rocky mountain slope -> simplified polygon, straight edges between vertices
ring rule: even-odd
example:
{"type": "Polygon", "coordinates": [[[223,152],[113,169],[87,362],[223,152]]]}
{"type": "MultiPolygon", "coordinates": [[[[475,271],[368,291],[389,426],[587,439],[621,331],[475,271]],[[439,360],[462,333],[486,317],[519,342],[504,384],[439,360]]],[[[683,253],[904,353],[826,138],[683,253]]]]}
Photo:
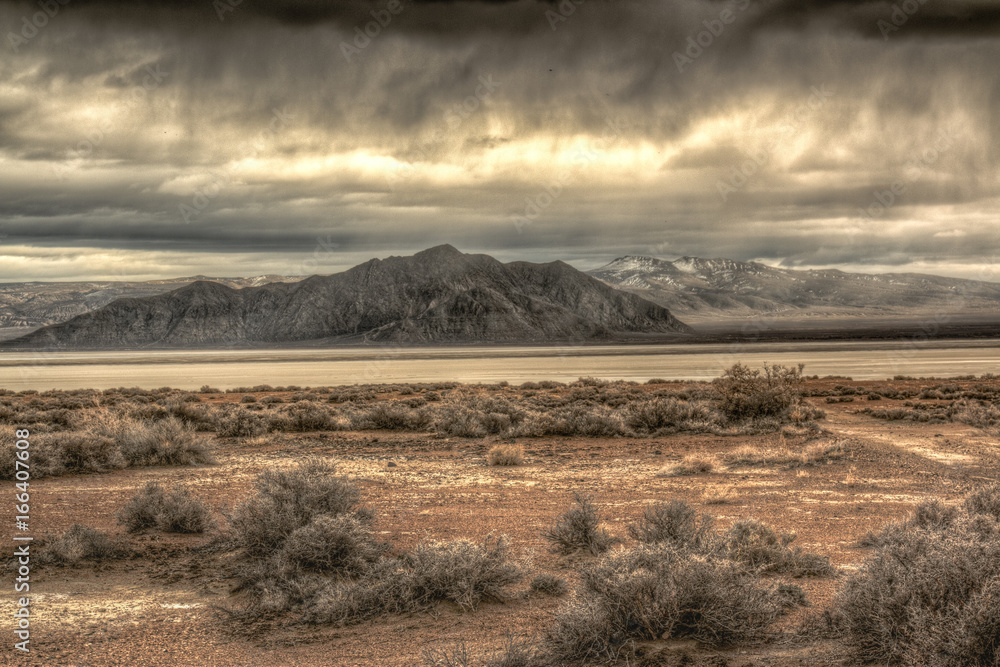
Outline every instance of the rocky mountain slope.
{"type": "Polygon", "coordinates": [[[694,321],[758,316],[764,314],[774,317],[905,317],[929,312],[1000,314],[1000,284],[919,274],[858,274],[832,270],[793,270],[776,268],[753,262],[685,257],[672,261],[640,256],[625,256],[588,273],[608,284],[634,293],[668,308],[679,317],[694,321]]]}
{"type": "Polygon", "coordinates": [[[502,263],[486,255],[468,255],[445,244],[408,257],[377,258],[339,274],[311,277],[296,283],[275,283],[238,290],[203,280],[158,296],[120,299],[94,311],[34,332],[5,345],[88,348],[184,347],[318,342],[339,343],[395,342],[406,343],[540,343],[570,340],[610,340],[654,334],[686,334],[692,331],[661,306],[609,286],[561,262],[535,264],[524,262],[502,263]]]}
{"type": "Polygon", "coordinates": [[[211,278],[203,276],[141,282],[133,281],[56,282],[0,283],[0,328],[19,327],[37,327],[60,322],[104,306],[120,298],[135,298],[160,294],[201,281],[211,281],[237,289],[250,286],[257,286],[274,282],[290,282],[302,279],[271,275],[265,275],[249,278],[211,278]]]}

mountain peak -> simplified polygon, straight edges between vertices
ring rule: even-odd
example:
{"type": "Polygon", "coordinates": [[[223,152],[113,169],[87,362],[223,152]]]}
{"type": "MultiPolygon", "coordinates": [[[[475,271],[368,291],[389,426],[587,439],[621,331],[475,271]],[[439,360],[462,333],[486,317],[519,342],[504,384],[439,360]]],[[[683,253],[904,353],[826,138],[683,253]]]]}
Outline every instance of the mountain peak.
{"type": "Polygon", "coordinates": [[[417,253],[413,256],[424,259],[451,258],[461,257],[465,255],[450,244],[442,244],[427,249],[417,253]]]}
{"type": "Polygon", "coordinates": [[[374,260],[339,274],[310,277],[290,288],[250,287],[236,290],[205,280],[159,295],[113,302],[69,321],[40,329],[9,344],[104,348],[213,346],[236,340],[248,345],[313,342],[484,343],[541,343],[575,339],[613,340],[635,337],[684,335],[693,331],[663,307],[595,281],[566,263],[533,264],[522,262],[503,264],[486,255],[467,255],[448,245],[440,245],[410,256],[374,260]]]}

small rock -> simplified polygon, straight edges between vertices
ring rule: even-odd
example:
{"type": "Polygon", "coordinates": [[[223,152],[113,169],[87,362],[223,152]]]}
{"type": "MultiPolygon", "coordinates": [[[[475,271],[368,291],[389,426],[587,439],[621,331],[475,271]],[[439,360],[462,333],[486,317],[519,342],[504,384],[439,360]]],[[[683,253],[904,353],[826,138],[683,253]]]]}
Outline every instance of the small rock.
{"type": "Polygon", "coordinates": [[[397,467],[397,463],[391,461],[387,463],[387,467],[397,467]]]}

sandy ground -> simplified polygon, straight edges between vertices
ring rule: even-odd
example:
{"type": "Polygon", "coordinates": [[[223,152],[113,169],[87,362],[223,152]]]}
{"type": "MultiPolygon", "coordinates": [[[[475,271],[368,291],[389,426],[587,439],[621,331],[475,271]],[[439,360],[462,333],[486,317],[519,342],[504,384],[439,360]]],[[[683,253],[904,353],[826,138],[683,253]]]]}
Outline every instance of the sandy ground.
{"type": "MultiPolygon", "coordinates": [[[[810,400],[828,412],[812,442],[843,441],[849,454],[840,460],[799,470],[779,466],[733,467],[693,477],[660,477],[655,473],[690,452],[723,452],[744,445],[777,446],[779,435],[724,437],[691,434],[649,439],[550,438],[520,439],[527,452],[527,465],[508,469],[486,466],[484,453],[495,442],[482,439],[440,439],[414,434],[336,432],[274,437],[267,445],[252,448],[232,439],[217,442],[217,465],[189,468],[154,468],[39,480],[31,485],[34,534],[59,533],[77,522],[120,534],[113,514],[142,486],[152,480],[190,487],[221,515],[245,496],[256,473],[313,456],[333,458],[362,488],[364,503],[376,510],[376,528],[400,552],[425,539],[482,538],[491,533],[508,535],[518,554],[533,554],[533,571],[556,573],[574,583],[579,562],[552,556],[540,534],[570,505],[574,490],[594,494],[611,533],[625,537],[627,527],[651,501],[680,498],[715,516],[722,525],[750,516],[797,535],[796,545],[828,557],[844,574],[857,567],[869,552],[852,546],[858,537],[882,524],[905,517],[915,502],[931,496],[955,502],[974,485],[999,478],[1000,458],[997,439],[966,425],[879,421],[853,412],[866,402],[826,405],[820,397],[810,400]],[[723,505],[704,505],[703,494],[719,486],[733,486],[733,501],[723,505]]],[[[206,547],[213,536],[173,536],[156,533],[132,538],[140,555],[108,566],[35,567],[32,573],[32,653],[28,658],[14,653],[10,630],[0,656],[3,665],[146,666],[419,665],[424,650],[447,648],[462,640],[476,653],[498,646],[507,632],[540,635],[564,600],[525,594],[524,584],[507,603],[489,603],[470,613],[443,604],[432,613],[390,618],[349,628],[287,627],[247,636],[233,635],[214,608],[231,603],[228,582],[220,578],[219,554],[206,547]]],[[[799,579],[813,605],[779,622],[771,643],[724,652],[685,642],[662,642],[643,646],[643,665],[841,665],[847,657],[837,641],[801,639],[790,632],[804,617],[827,607],[839,583],[836,579],[799,579]]],[[[4,617],[10,628],[15,595],[4,595],[4,617]]],[[[13,525],[12,502],[5,502],[0,522],[13,525]]],[[[807,435],[786,438],[792,449],[806,444],[807,435]]],[[[877,407],[894,407],[901,402],[883,399],[877,407]]],[[[12,482],[3,482],[0,492],[13,494],[12,482]]],[[[895,384],[835,381],[827,384],[895,384]]]]}

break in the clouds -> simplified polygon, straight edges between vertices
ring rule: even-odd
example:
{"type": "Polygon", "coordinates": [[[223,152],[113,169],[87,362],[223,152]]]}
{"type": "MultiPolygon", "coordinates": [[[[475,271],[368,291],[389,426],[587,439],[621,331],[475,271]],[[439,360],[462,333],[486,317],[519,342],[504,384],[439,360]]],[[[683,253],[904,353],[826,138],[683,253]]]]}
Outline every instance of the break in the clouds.
{"type": "Polygon", "coordinates": [[[623,254],[722,256],[788,266],[935,272],[973,277],[991,275],[998,238],[1000,124],[1000,11],[994,3],[973,1],[707,0],[313,1],[175,0],[148,5],[107,0],[0,2],[0,280],[147,278],[194,274],[324,273],[373,257],[405,253],[442,243],[507,259],[563,259],[587,269],[623,254]]]}

